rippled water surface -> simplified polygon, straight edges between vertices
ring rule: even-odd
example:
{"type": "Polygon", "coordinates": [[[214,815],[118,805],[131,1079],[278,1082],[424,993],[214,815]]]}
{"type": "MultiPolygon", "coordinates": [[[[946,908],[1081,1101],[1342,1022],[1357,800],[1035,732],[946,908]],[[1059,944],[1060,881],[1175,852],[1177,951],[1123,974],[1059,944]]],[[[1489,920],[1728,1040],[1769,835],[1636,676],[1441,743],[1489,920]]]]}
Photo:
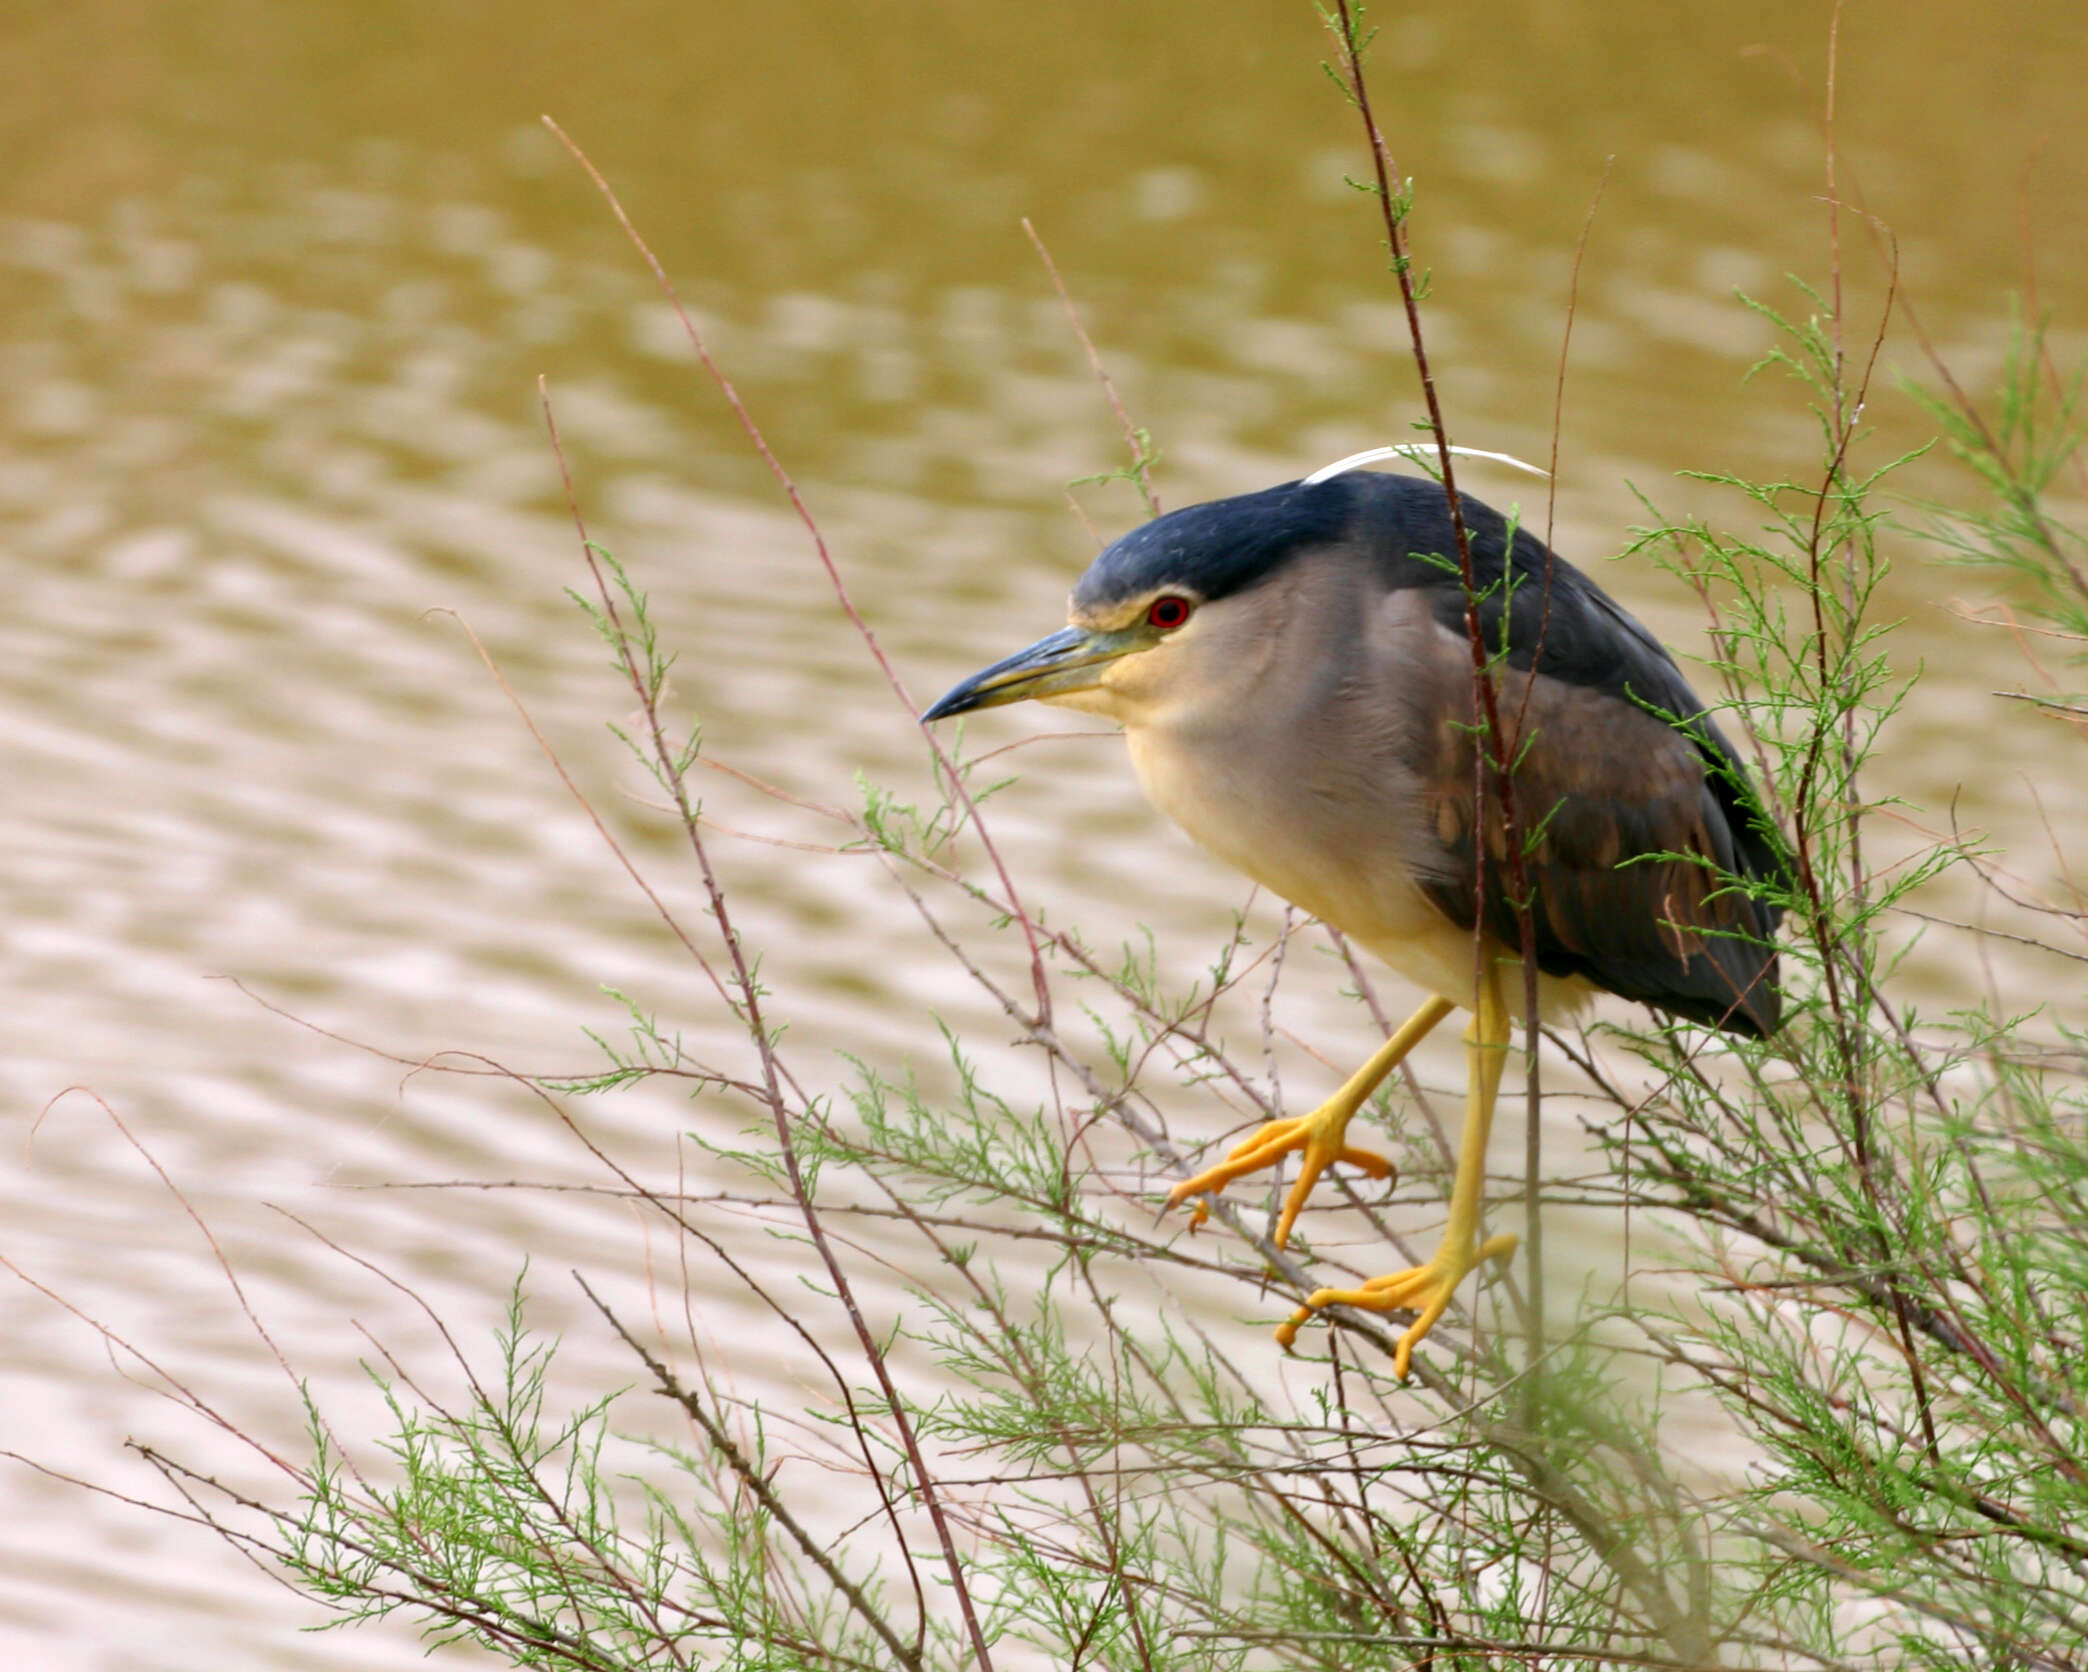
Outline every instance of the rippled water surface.
{"type": "MultiPolygon", "coordinates": [[[[591,527],[647,584],[712,753],[808,799],[853,803],[857,772],[912,793],[928,782],[917,733],[840,617],[810,547],[605,211],[535,118],[554,111],[617,184],[818,517],[850,585],[917,698],[1050,627],[1093,541],[1065,486],[1121,464],[1117,429],[1018,223],[1047,238],[1130,410],[1162,446],[1168,504],[1258,487],[1408,430],[1415,386],[1367,204],[1343,183],[1364,164],[1300,3],[671,7],[74,6],[0,24],[0,666],[7,1158],[0,1166],[0,1254],[282,1447],[300,1444],[292,1394],[133,1136],[193,1203],[299,1372],[351,1406],[368,1338],[426,1348],[420,1315],[315,1234],[382,1261],[468,1328],[485,1323],[526,1255],[560,1318],[569,1265],[638,1286],[653,1249],[625,1210],[564,1196],[355,1191],[374,1183],[597,1177],[546,1110],[502,1081],[409,1072],[441,1050],[545,1072],[581,1068],[625,990],[704,1044],[733,1048],[714,1000],[553,772],[470,636],[670,903],[700,922],[695,878],[601,727],[631,706],[562,590],[582,574],[535,394],[545,375],[591,527]]],[[[1430,338],[1460,440],[1544,457],[1573,245],[1607,168],[1581,281],[1561,457],[1557,543],[1591,563],[1623,545],[1640,486],[1677,511],[1721,505],[1680,469],[1811,469],[1799,409],[1744,370],[1769,339],[1733,289],[1803,307],[1784,274],[1827,275],[1819,113],[1827,18],[1817,9],[1501,3],[1386,16],[1377,82],[1434,282],[1430,338]]],[[[2065,350],[2088,317],[2088,157],[2076,106],[2088,24],[2073,7],[1851,7],[1842,39],[1841,189],[1888,228],[1923,328],[1971,380],[1995,366],[2028,252],[2065,350]]],[[[300,1638],[309,1613],[204,1538],[14,1468],[0,1477],[0,1658],[20,1667],[407,1666],[420,1652],[405,1631],[300,1638]]],[[[836,1081],[843,1049],[890,1068],[936,1051],[927,1011],[948,1013],[990,1055],[1008,1033],[863,859],[739,839],[832,840],[818,816],[715,781],[716,848],[803,1062],[836,1081]]],[[[1142,918],[1178,973],[1217,946],[1246,894],[1144,809],[1113,743],[1042,744],[998,804],[998,832],[1036,899],[1107,940],[1142,918]]],[[[2040,738],[1994,691],[2022,682],[2013,644],[1951,613],[1987,583],[1907,548],[1890,603],[1930,676],[1878,767],[1879,786],[2021,842],[2024,874],[2047,874],[2040,820],[2077,826],[2088,792],[2041,774],[2040,738]]],[[[152,1497],[125,1437],[205,1439],[46,1293],[6,1286],[0,1443],[56,1469],[152,1497]]],[[[584,1106],[592,1133],[666,1177],[687,1105],[643,1093],[584,1106]]],[[[1602,580],[1685,649],[1702,642],[1686,593],[1636,562],[1602,580]]],[[[1282,1020],[1337,1059],[1363,1038],[1363,1021],[1307,978],[1282,1020]]],[[[1904,332],[1888,343],[1872,413],[1879,453],[1923,434],[1889,374],[1920,362],[1904,332]]],[[[1841,224],[1856,311],[1876,312],[1880,242],[1854,209],[1841,224]]],[[[721,1293],[700,1322],[760,1382],[753,1313],[721,1293]]],[[[632,1368],[575,1319],[570,1364],[607,1387],[632,1368]]],[[[1139,515],[1127,488],[1071,490],[1104,537],[1139,515]]],[[[2007,997],[2035,1003],[2053,972],[2028,960],[1984,972],[2007,997]]],[[[1294,1094],[1328,1072],[1298,1050],[1278,1058],[1294,1094]]],[[[1050,717],[996,716],[973,738],[1009,741],[1050,717]]],[[[1483,478],[1479,493],[1539,506],[1525,478],[1483,478]]],[[[1013,1052],[992,1068],[1019,1094],[1037,1073],[1013,1052]]],[[[1918,973],[1946,998],[1962,949],[1918,973]]],[[[1912,486],[1963,491],[1933,463],[1912,486]]]]}

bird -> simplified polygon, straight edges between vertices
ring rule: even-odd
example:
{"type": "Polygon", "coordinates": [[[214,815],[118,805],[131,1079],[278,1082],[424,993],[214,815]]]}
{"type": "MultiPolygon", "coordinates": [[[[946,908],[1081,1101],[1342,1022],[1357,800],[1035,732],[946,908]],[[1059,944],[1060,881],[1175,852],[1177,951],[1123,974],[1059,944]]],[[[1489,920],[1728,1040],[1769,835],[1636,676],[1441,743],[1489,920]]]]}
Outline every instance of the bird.
{"type": "Polygon", "coordinates": [[[1334,465],[1310,477],[1161,514],[1106,546],[1072,588],[1067,626],[962,680],[921,714],[922,723],[1031,699],[1105,717],[1120,724],[1136,779],[1151,802],[1209,854],[1361,945],[1429,996],[1334,1094],[1308,1114],[1269,1121],[1217,1163],[1173,1186],[1166,1207],[1197,1199],[1193,1229],[1225,1186],[1296,1151],[1302,1159],[1272,1237],[1281,1250],[1317,1179],[1336,1161],[1387,1179],[1391,1163],[1346,1141],[1349,1121],[1418,1042],[1455,1011],[1467,1011],[1465,1116],[1440,1245],[1424,1265],[1309,1294],[1276,1335],[1287,1351],[1306,1322],[1330,1305],[1414,1314],[1393,1350],[1399,1378],[1469,1272],[1514,1251],[1514,1234],[1480,1235],[1484,1161],[1526,943],[1507,885],[1510,823],[1485,756],[1468,603],[1508,742],[1541,1018],[1566,1019],[1603,990],[1730,1036],[1764,1038],[1781,1025],[1776,937],[1787,867],[1783,842],[1739,755],[1657,638],[1572,564],[1475,497],[1459,494],[1471,579],[1461,569],[1451,493],[1435,478],[1334,465]]]}

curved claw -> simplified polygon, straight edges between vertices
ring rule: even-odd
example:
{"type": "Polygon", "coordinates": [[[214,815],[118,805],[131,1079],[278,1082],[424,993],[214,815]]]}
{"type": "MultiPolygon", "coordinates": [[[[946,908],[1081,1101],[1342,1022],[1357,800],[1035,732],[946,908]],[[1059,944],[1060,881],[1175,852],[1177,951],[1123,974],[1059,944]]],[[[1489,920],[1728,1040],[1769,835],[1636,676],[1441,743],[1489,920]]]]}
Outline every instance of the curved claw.
{"type": "MultiPolygon", "coordinates": [[[[1270,1167],[1292,1151],[1301,1152],[1300,1172],[1287,1193],[1273,1238],[1276,1248],[1284,1248],[1295,1220],[1316,1181],[1334,1161],[1346,1162],[1376,1180],[1393,1176],[1393,1164],[1373,1152],[1344,1144],[1348,1111],[1324,1106],[1310,1114],[1269,1122],[1229,1151],[1225,1160],[1172,1187],[1165,1206],[1171,1210],[1192,1196],[1214,1196],[1240,1177],[1270,1167]]],[[[1199,1202],[1188,1225],[1192,1232],[1209,1217],[1208,1202],[1199,1202]]]]}
{"type": "Polygon", "coordinates": [[[1343,1140],[1348,1122],[1419,1041],[1456,1007],[1451,999],[1432,994],[1325,1103],[1308,1115],[1269,1122],[1235,1147],[1222,1162],[1173,1187],[1166,1204],[1170,1210],[1192,1196],[1204,1197],[1189,1223],[1192,1231],[1209,1217],[1209,1200],[1235,1179],[1271,1165],[1293,1149],[1303,1152],[1300,1174],[1287,1195],[1273,1238],[1276,1248],[1285,1248],[1292,1225],[1317,1179],[1335,1160],[1354,1165],[1373,1179],[1392,1177],[1393,1165],[1376,1153],[1347,1146],[1343,1140]]]}
{"type": "Polygon", "coordinates": [[[1352,1291],[1326,1288],[1315,1291],[1276,1332],[1277,1342],[1288,1351],[1294,1344],[1299,1327],[1325,1306],[1344,1305],[1381,1313],[1403,1310],[1414,1310],[1418,1315],[1395,1342],[1394,1372],[1403,1381],[1408,1377],[1413,1349],[1439,1321],[1459,1283],[1474,1267],[1490,1259],[1505,1258],[1517,1245],[1517,1236],[1503,1232],[1463,1252],[1441,1247],[1427,1264],[1369,1280],[1352,1291]]]}

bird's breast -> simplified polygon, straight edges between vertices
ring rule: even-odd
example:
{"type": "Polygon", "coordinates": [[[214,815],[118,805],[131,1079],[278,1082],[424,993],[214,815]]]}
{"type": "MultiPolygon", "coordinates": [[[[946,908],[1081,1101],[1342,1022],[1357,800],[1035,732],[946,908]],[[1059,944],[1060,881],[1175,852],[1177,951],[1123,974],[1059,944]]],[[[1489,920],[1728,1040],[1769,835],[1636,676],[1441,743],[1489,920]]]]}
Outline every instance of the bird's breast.
{"type": "MultiPolygon", "coordinates": [[[[1419,887],[1405,857],[1421,851],[1416,831],[1418,797],[1402,808],[1387,797],[1400,789],[1398,781],[1347,798],[1314,784],[1308,769],[1287,777],[1245,770],[1236,758],[1207,753],[1158,728],[1126,728],[1135,773],[1149,799],[1205,850],[1285,900],[1338,929],[1415,985],[1469,1008],[1474,984],[1474,936],[1434,908],[1419,887]]],[[[1584,1009],[1594,990],[1583,981],[1542,976],[1539,1010],[1549,1020],[1564,1020],[1584,1009]]]]}
{"type": "Polygon", "coordinates": [[[1274,893],[1370,947],[1403,972],[1410,961],[1398,949],[1437,940],[1446,932],[1468,948],[1469,941],[1424,898],[1408,867],[1417,803],[1400,795],[1397,780],[1343,785],[1315,774],[1303,744],[1294,746],[1285,767],[1251,757],[1252,746],[1236,736],[1206,747],[1198,738],[1161,727],[1131,727],[1125,732],[1134,769],[1149,800],[1206,851],[1274,893]]]}

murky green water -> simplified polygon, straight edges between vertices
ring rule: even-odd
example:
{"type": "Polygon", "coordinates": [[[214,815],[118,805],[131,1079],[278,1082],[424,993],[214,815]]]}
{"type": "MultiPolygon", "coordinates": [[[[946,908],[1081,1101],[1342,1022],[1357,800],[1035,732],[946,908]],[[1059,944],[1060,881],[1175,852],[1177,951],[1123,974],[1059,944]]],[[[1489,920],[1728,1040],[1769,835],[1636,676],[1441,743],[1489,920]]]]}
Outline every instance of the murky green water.
{"type": "MultiPolygon", "coordinates": [[[[580,1025],[614,1026],[603,983],[646,996],[699,1040],[726,1039],[700,983],[605,854],[457,625],[466,620],[595,801],[683,909],[696,893],[599,729],[629,707],[561,592],[579,570],[535,400],[545,374],[594,528],[648,583],[713,752],[806,796],[849,801],[854,773],[919,786],[920,743],[845,629],[805,542],[597,200],[535,120],[554,111],[616,182],[818,515],[856,593],[918,697],[1047,627],[1091,544],[1064,484],[1121,463],[1115,427],[1017,223],[1029,215],[1051,245],[1130,409],[1164,446],[1168,504],[1261,486],[1407,430],[1414,382],[1365,201],[1352,119],[1325,82],[1309,5],[520,8],[96,4],[0,24],[0,687],[6,707],[4,1069],[15,1142],[0,1170],[0,1252],[288,1446],[296,1412],[191,1227],[100,1109],[57,1092],[90,1085],[184,1187],[303,1372],[352,1402],[359,1318],[407,1352],[426,1345],[420,1322],[267,1203],[384,1260],[463,1321],[487,1317],[521,1257],[641,1279],[646,1247],[623,1211],[537,1195],[354,1194],[371,1181],[591,1177],[568,1136],[498,1083],[406,1075],[430,1051],[474,1050],[534,1071],[584,1064],[580,1025]],[[362,1055],[273,1018],[221,976],[404,1061],[362,1055]]],[[[1590,560],[1621,545],[1636,482],[1678,508],[1716,503],[1681,468],[1782,472],[1810,459],[1794,406],[1738,381],[1767,338],[1731,289],[1793,302],[1784,273],[1824,278],[1818,9],[1524,4],[1385,15],[1377,83],[1435,281],[1431,339],[1458,439],[1539,459],[1546,453],[1571,248],[1608,167],[1580,285],[1558,502],[1559,545],[1590,560]]],[[[2039,299],[2080,341],[2088,310],[2088,154],[2076,108],[2088,19],[2069,6],[1851,8],[1842,38],[1842,188],[1890,226],[1922,325],[1973,379],[1994,364],[2031,231],[2039,299]]],[[[0,1477],[0,1658],[27,1667],[406,1666],[419,1654],[405,1634],[299,1639],[304,1613],[204,1540],[14,1471],[0,1477]]],[[[863,861],[718,838],[803,1061],[927,1052],[932,1006],[994,1043],[1005,1034],[863,861]]],[[[1194,970],[1245,895],[1145,811],[1112,744],[1038,747],[997,828],[1036,896],[1105,937],[1143,917],[1177,970],[1194,970]],[[1086,810],[1090,840],[1067,841],[1065,799],[1086,810]]],[[[2037,731],[1989,692],[2020,683],[2013,647],[1948,613],[1983,583],[1909,557],[1894,599],[1932,676],[1880,768],[1882,785],[2020,839],[2088,813],[2082,786],[2050,781],[2037,731]]],[[[120,1440],[192,1432],[43,1297],[6,1288],[4,1445],[128,1491],[151,1486],[120,1440]]],[[[683,1107],[641,1095],[584,1111],[621,1154],[659,1168],[683,1107]]],[[[1685,648],[1698,641],[1687,596],[1637,565],[1604,581],[1685,648]]],[[[817,843],[825,829],[721,780],[710,808],[723,825],[817,843]]],[[[1306,981],[1286,1023],[1338,1058],[1362,1027],[1306,981]]],[[[1879,294],[1876,243],[1853,211],[1842,229],[1856,297],[1879,294]]],[[[1074,490],[1105,536],[1138,514],[1127,489],[1074,490]]],[[[1881,450],[1921,433],[1888,390],[1873,406],[1881,450]]],[[[1990,972],[2010,997],[2038,999],[2051,972],[2026,961],[1990,972]]],[[[586,1335],[575,1362],[610,1381],[629,1369],[586,1335]]],[[[1326,1073],[1300,1051],[1283,1060],[1293,1096],[1326,1073]]]]}

